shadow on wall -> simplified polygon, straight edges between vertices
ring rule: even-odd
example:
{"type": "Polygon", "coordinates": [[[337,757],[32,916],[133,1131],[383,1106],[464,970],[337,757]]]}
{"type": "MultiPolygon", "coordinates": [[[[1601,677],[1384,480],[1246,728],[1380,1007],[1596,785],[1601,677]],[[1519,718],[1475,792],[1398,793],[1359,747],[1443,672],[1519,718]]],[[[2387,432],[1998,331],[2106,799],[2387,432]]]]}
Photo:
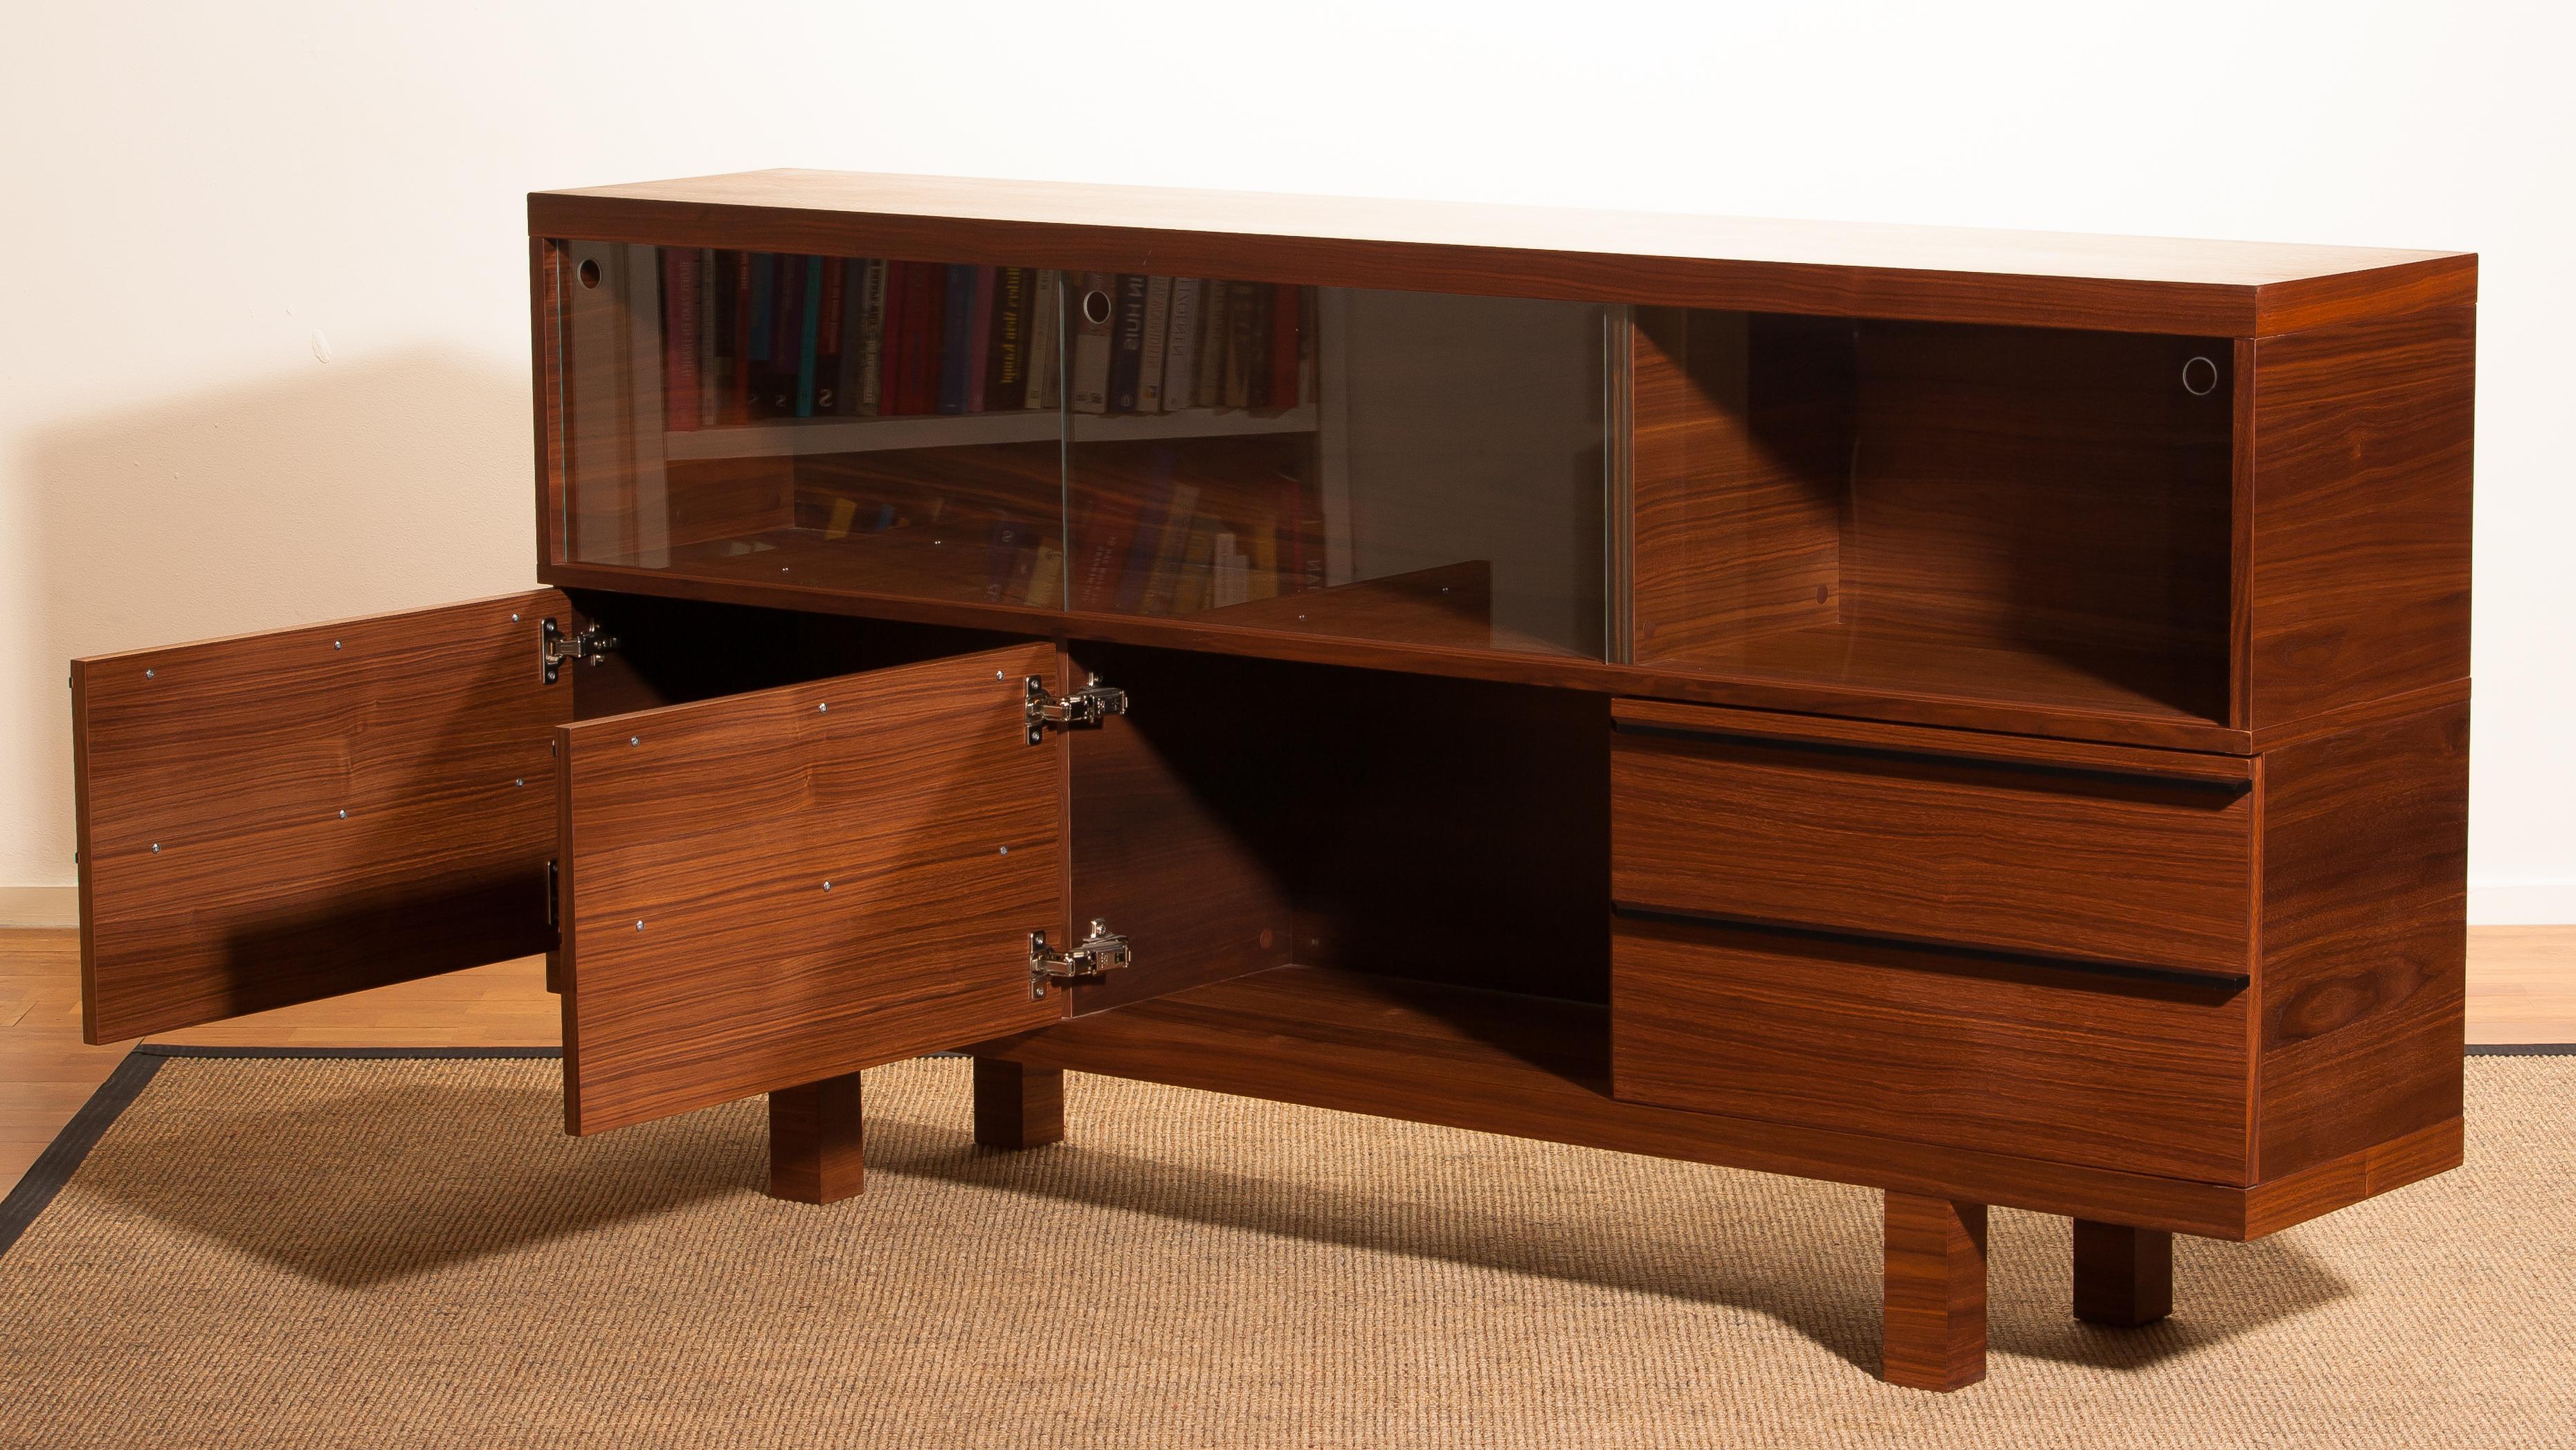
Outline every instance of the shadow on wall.
{"type": "Polygon", "coordinates": [[[18,461],[32,533],[20,546],[38,607],[37,676],[18,691],[18,738],[34,740],[48,780],[32,846],[69,876],[72,833],[71,753],[64,664],[69,658],[473,598],[528,587],[534,578],[531,429],[525,367],[434,349],[304,369],[259,382],[145,402],[31,434],[18,461]]]}

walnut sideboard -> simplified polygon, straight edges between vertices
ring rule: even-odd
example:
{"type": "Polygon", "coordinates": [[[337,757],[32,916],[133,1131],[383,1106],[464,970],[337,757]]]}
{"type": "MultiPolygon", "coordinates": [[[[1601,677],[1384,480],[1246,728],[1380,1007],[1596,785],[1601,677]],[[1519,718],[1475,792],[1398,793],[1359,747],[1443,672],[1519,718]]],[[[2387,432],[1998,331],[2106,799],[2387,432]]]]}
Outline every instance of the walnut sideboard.
{"type": "Polygon", "coordinates": [[[2075,1314],[2125,1326],[2169,1312],[2171,1234],[2250,1240],[2460,1163],[2474,256],[2456,254],[1950,231],[801,172],[766,172],[530,196],[538,588],[506,598],[74,662],[85,1031],[97,1043],[542,951],[562,1003],[566,1125],[582,1135],[768,1093],[774,1193],[824,1203],[860,1190],[860,1071],[934,1049],[971,1051],[978,1141],[1016,1150],[1062,1135],[1064,1069],[1867,1186],[1885,1192],[1885,1377],[1950,1390],[1984,1374],[1987,1205],[2072,1219],[2075,1314]]]}

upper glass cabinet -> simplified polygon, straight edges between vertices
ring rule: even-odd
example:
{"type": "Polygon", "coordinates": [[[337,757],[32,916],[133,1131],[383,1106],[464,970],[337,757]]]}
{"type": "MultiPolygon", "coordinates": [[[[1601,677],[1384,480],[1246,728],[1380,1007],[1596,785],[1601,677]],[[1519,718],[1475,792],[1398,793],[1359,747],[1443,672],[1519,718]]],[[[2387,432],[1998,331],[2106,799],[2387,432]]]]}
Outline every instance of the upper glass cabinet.
{"type": "Polygon", "coordinates": [[[1606,654],[1607,334],[1602,306],[1295,286],[1259,282],[574,242],[562,244],[555,335],[558,560],[870,595],[1168,617],[1286,632],[1600,659],[1606,654]]]}

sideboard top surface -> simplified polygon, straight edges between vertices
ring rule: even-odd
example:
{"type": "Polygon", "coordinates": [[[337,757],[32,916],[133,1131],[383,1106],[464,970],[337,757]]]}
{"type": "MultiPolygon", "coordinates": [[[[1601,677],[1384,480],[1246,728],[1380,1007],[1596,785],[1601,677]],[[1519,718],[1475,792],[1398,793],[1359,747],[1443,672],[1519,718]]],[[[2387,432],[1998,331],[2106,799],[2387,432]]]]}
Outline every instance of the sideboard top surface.
{"type": "Polygon", "coordinates": [[[530,231],[546,237],[871,254],[910,245],[924,258],[1236,276],[1268,268],[1279,280],[1918,319],[2249,336],[2475,301],[2476,256],[2467,253],[1748,218],[804,170],[773,170],[530,194],[530,231]]]}

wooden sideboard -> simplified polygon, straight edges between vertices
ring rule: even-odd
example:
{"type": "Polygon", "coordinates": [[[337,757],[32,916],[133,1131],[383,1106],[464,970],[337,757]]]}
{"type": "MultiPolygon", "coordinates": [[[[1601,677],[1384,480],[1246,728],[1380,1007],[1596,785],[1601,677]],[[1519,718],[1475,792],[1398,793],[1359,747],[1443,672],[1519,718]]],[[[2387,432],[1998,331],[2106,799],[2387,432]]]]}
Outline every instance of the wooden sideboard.
{"type": "Polygon", "coordinates": [[[1874,1187],[1886,1194],[1886,1377],[1951,1390],[1983,1375],[1986,1206],[2072,1219],[2076,1314],[2137,1325],[2169,1311],[2171,1233],[2250,1240],[2459,1163],[2474,259],[2465,255],[1848,226],[799,172],[767,172],[530,196],[538,588],[501,599],[74,662],[86,1033],[105,1042],[539,951],[563,1000],[566,1125],[585,1134],[768,1093],[775,1193],[825,1203],[860,1189],[860,1070],[934,1049],[971,1050],[978,1141],[1011,1150],[1059,1138],[1066,1069],[1874,1187]]]}

